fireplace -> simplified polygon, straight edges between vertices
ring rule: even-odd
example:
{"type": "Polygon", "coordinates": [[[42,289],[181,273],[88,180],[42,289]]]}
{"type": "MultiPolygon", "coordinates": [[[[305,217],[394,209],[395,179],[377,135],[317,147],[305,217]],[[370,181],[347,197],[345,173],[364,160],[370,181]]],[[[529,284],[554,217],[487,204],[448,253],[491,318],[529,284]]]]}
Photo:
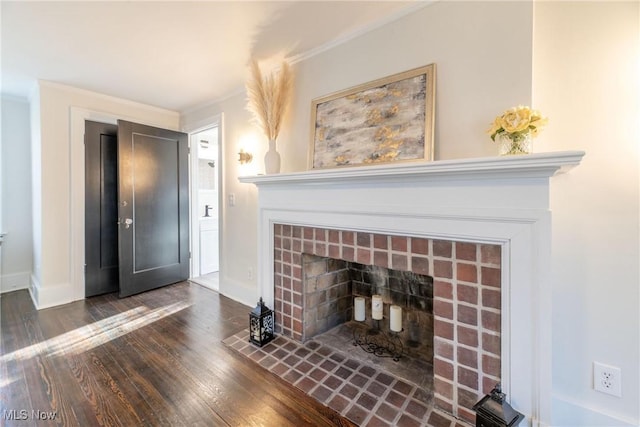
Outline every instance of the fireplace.
{"type": "Polygon", "coordinates": [[[436,406],[470,422],[474,421],[473,405],[500,381],[501,355],[500,346],[501,246],[494,244],[428,239],[423,237],[387,235],[362,231],[341,230],[274,223],[274,284],[275,309],[279,323],[279,332],[298,340],[304,341],[350,320],[354,294],[371,297],[372,291],[366,288],[363,274],[375,277],[365,266],[391,271],[380,274],[387,282],[372,286],[383,298],[386,308],[385,322],[389,322],[388,307],[392,302],[404,308],[405,339],[419,343],[424,357],[432,360],[434,402],[436,406]],[[426,292],[411,292],[408,285],[418,283],[416,275],[427,275],[432,287],[432,298],[425,297],[426,292]],[[354,271],[359,273],[359,280],[353,280],[354,271]],[[422,319],[421,325],[411,326],[418,319],[422,319]]]}
{"type": "MultiPolygon", "coordinates": [[[[511,406],[526,415],[529,425],[543,425],[550,420],[551,364],[550,292],[551,213],[549,209],[549,190],[551,177],[580,163],[583,152],[561,152],[497,158],[472,159],[326,170],[240,178],[241,182],[256,184],[259,190],[258,223],[258,293],[273,307],[277,288],[283,293],[281,325],[295,338],[304,340],[302,319],[304,306],[298,281],[302,273],[296,253],[330,257],[339,249],[341,258],[376,265],[376,247],[358,245],[358,236],[385,236],[391,247],[385,258],[391,266],[405,262],[412,271],[422,263],[427,265],[425,272],[434,278],[434,370],[442,375],[436,374],[435,386],[441,405],[450,405],[450,413],[468,419],[467,409],[495,379],[500,379],[511,406]],[[336,232],[353,234],[355,244],[331,242],[336,232]],[[414,241],[428,246],[428,254],[413,254],[414,241]],[[393,251],[393,240],[406,243],[407,250],[393,251]],[[295,250],[281,251],[282,260],[276,259],[278,244],[295,250]],[[284,235],[278,236],[278,224],[284,235]],[[482,305],[472,303],[475,297],[482,305]],[[467,259],[474,252],[475,260],[467,259]]],[[[386,256],[378,253],[378,261],[386,256]]]]}

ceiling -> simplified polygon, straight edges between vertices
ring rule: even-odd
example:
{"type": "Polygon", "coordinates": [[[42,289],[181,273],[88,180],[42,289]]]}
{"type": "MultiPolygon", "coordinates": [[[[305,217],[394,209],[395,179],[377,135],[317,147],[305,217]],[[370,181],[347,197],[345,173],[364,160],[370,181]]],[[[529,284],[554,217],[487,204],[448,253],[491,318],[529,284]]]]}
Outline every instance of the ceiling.
{"type": "Polygon", "coordinates": [[[9,2],[3,0],[0,4],[2,93],[27,97],[38,78],[182,112],[205,105],[240,91],[248,75],[248,63],[252,57],[262,62],[263,66],[276,63],[283,57],[295,59],[354,36],[398,17],[425,4],[414,1],[194,1],[151,1],[61,2],[55,1],[33,2],[25,1],[9,2]]]}

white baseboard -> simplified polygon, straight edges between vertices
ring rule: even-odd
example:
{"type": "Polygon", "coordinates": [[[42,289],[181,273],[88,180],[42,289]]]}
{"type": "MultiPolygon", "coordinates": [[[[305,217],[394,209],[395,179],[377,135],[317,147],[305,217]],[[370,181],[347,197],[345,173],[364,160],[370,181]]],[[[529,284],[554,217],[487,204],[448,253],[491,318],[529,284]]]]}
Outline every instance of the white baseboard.
{"type": "Polygon", "coordinates": [[[31,283],[30,292],[35,305],[38,310],[52,307],[69,303],[74,301],[74,291],[73,286],[69,283],[54,285],[49,285],[45,287],[41,286],[40,282],[32,275],[31,278],[31,283]]]}
{"type": "Polygon", "coordinates": [[[554,394],[552,401],[552,427],[573,427],[577,426],[588,427],[638,427],[640,424],[640,420],[633,420],[623,416],[606,412],[599,408],[594,408],[588,407],[581,403],[567,397],[554,394]]]}
{"type": "Polygon", "coordinates": [[[30,284],[30,272],[21,272],[17,273],[4,275],[0,278],[0,293],[4,293],[22,289],[28,289],[30,284]]]}

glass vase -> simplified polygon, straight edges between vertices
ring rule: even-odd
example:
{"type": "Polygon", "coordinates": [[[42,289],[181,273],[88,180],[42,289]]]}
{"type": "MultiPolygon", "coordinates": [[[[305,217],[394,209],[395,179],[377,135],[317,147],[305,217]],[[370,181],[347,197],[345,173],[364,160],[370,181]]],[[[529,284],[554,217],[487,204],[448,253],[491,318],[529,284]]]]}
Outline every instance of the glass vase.
{"type": "Polygon", "coordinates": [[[499,148],[499,156],[531,154],[532,150],[532,137],[530,133],[525,135],[511,135],[504,133],[496,135],[499,148]]]}

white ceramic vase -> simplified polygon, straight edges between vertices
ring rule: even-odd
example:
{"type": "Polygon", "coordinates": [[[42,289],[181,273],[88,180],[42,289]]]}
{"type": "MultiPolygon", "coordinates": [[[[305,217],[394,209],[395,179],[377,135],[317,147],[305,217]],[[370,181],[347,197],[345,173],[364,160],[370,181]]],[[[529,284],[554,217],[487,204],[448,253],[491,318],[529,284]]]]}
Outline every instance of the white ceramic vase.
{"type": "Polygon", "coordinates": [[[275,139],[271,139],[273,140],[269,140],[269,148],[264,158],[265,164],[265,174],[276,174],[280,172],[281,160],[280,154],[276,151],[276,143],[275,139]]]}

